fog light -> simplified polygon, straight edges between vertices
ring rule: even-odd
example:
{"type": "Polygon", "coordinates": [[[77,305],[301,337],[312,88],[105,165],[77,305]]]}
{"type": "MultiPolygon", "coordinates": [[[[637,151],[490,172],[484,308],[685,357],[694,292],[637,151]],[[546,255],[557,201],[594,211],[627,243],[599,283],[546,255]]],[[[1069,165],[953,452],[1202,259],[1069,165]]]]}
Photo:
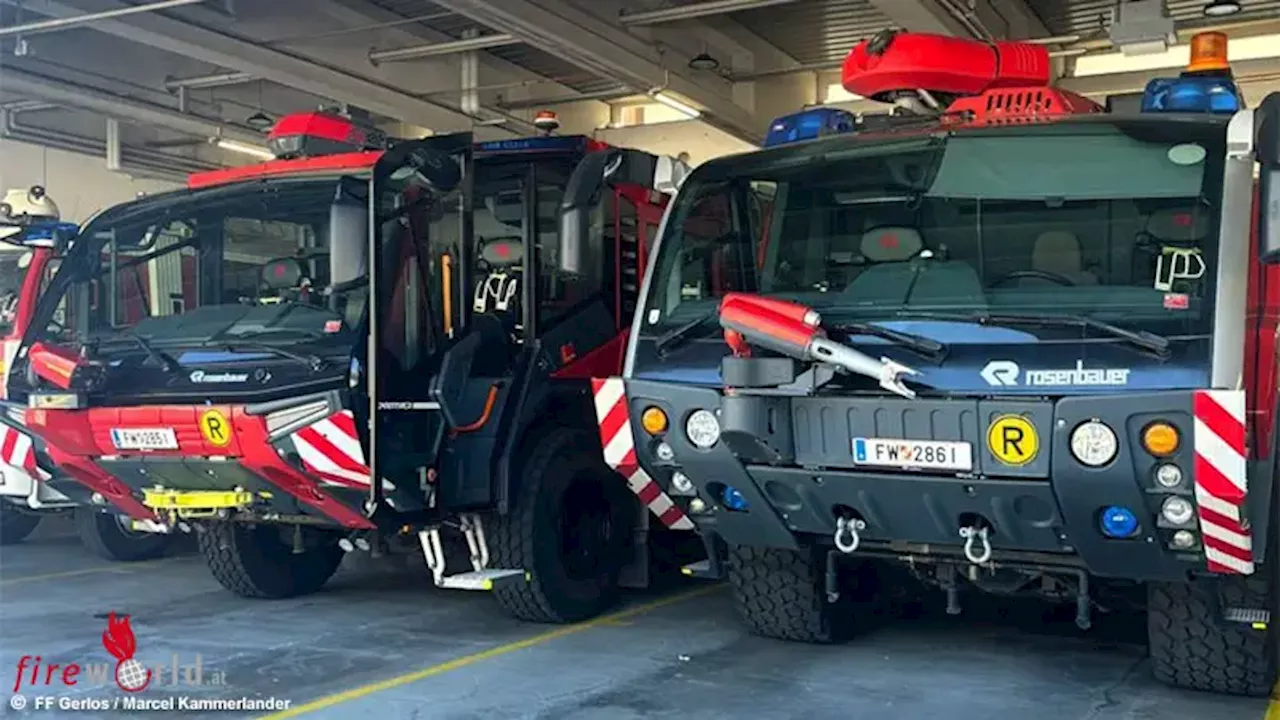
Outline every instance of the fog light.
{"type": "Polygon", "coordinates": [[[1158,484],[1163,487],[1169,489],[1175,488],[1182,482],[1183,476],[1182,471],[1175,465],[1169,464],[1159,465],[1156,471],[1155,477],[1158,484]]]}
{"type": "Polygon", "coordinates": [[[1174,453],[1178,448],[1180,440],[1178,432],[1172,425],[1164,422],[1156,422],[1147,426],[1142,435],[1142,445],[1151,454],[1158,457],[1168,456],[1174,453]]]}
{"type": "Polygon", "coordinates": [[[682,472],[677,471],[673,473],[671,482],[673,491],[678,494],[689,495],[693,494],[694,486],[690,478],[682,472]]]}
{"type": "Polygon", "coordinates": [[[1194,509],[1190,502],[1183,498],[1179,497],[1169,497],[1164,500],[1161,511],[1164,518],[1172,524],[1181,525],[1191,520],[1194,512],[1194,509]]]}
{"type": "Polygon", "coordinates": [[[665,431],[668,426],[668,418],[664,411],[657,407],[652,406],[645,409],[641,416],[641,424],[645,431],[652,435],[656,435],[665,431]]]}
{"type": "Polygon", "coordinates": [[[660,460],[666,462],[673,460],[674,456],[673,448],[667,442],[659,442],[655,448],[655,455],[660,460]]]}
{"type": "Polygon", "coordinates": [[[718,440],[720,433],[720,428],[718,420],[712,412],[705,410],[697,410],[690,415],[686,423],[686,433],[691,443],[700,449],[707,449],[713,446],[718,440]]]}
{"type": "Polygon", "coordinates": [[[725,508],[734,511],[743,511],[747,509],[748,505],[747,501],[740,491],[731,486],[726,486],[722,494],[722,502],[725,508]]]}
{"type": "Polygon", "coordinates": [[[92,504],[101,506],[107,504],[105,497],[101,493],[93,492],[90,499],[92,504]]]}
{"type": "Polygon", "coordinates": [[[706,508],[706,503],[700,498],[695,498],[689,501],[689,512],[697,514],[705,512],[706,508]]]}
{"type": "Polygon", "coordinates": [[[1178,530],[1172,536],[1170,544],[1174,549],[1184,550],[1191,549],[1196,543],[1196,534],[1187,530],[1178,530]]]}
{"type": "Polygon", "coordinates": [[[1119,506],[1110,506],[1103,510],[1100,519],[1101,530],[1105,536],[1113,538],[1127,538],[1132,536],[1137,532],[1139,524],[1137,518],[1133,512],[1127,508],[1119,506]]]}

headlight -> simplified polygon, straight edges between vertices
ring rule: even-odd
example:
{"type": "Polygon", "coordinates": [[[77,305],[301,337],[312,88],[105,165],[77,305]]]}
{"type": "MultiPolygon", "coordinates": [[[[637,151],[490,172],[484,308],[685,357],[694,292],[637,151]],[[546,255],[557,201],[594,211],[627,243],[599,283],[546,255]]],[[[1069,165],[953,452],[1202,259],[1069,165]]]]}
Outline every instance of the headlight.
{"type": "Polygon", "coordinates": [[[1188,500],[1180,497],[1173,496],[1166,498],[1163,503],[1161,511],[1164,518],[1170,523],[1180,525],[1186,523],[1191,520],[1194,512],[1194,508],[1188,500]]]}
{"type": "Polygon", "coordinates": [[[1183,476],[1182,471],[1176,465],[1168,464],[1158,466],[1155,475],[1156,482],[1163,488],[1171,489],[1176,487],[1182,482],[1183,476]]]}
{"type": "Polygon", "coordinates": [[[1118,442],[1115,434],[1106,424],[1096,421],[1090,421],[1081,424],[1073,431],[1070,439],[1071,451],[1074,457],[1083,464],[1093,467],[1099,467],[1105,465],[1114,459],[1118,451],[1118,442]]]}
{"type": "Polygon", "coordinates": [[[698,410],[690,415],[686,423],[686,434],[691,443],[702,450],[712,447],[718,440],[720,433],[720,427],[717,419],[712,412],[705,410],[698,410]]]}

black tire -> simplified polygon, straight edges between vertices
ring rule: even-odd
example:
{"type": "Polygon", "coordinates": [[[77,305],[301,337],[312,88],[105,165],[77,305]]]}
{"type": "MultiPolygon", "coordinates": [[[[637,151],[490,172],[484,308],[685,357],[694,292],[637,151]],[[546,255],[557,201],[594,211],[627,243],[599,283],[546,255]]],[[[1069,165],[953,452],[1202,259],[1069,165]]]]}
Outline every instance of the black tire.
{"type": "Polygon", "coordinates": [[[295,554],[290,543],[285,541],[281,528],[267,525],[250,525],[232,522],[210,522],[199,528],[198,545],[214,578],[228,590],[241,597],[261,599],[282,599],[310,594],[319,590],[339,568],[344,554],[335,539],[308,546],[302,553],[295,554]]]}
{"type": "Polygon", "coordinates": [[[873,591],[866,568],[858,576],[865,583],[862,588],[843,588],[836,603],[827,602],[825,587],[825,556],[817,549],[794,550],[731,546],[728,555],[728,571],[736,609],[741,619],[753,633],[770,638],[815,644],[832,644],[846,641],[852,637],[857,626],[858,599],[873,591]]]}
{"type": "Polygon", "coordinates": [[[0,500],[0,545],[7,545],[19,543],[28,537],[40,523],[41,515],[24,511],[6,500],[0,500]]]}
{"type": "Polygon", "coordinates": [[[599,443],[594,434],[557,427],[536,439],[521,472],[519,492],[511,514],[490,519],[491,568],[525,569],[527,581],[500,583],[494,590],[495,599],[508,614],[525,621],[545,623],[571,623],[597,616],[619,600],[618,578],[626,558],[639,505],[622,480],[603,464],[599,443]],[[564,525],[574,522],[572,531],[564,525]]]}
{"type": "Polygon", "coordinates": [[[154,559],[163,556],[171,544],[171,536],[166,534],[134,531],[125,527],[118,515],[90,507],[78,507],[73,511],[74,523],[77,534],[85,547],[99,557],[110,561],[131,562],[154,559]]]}
{"type": "MultiPolygon", "coordinates": [[[[1154,676],[1161,682],[1181,688],[1224,694],[1257,697],[1268,696],[1276,681],[1275,649],[1271,629],[1260,631],[1239,623],[1224,623],[1214,616],[1211,603],[1205,593],[1211,591],[1208,587],[1189,584],[1150,583],[1148,587],[1148,641],[1154,676]]],[[[1267,577],[1249,577],[1238,579],[1222,579],[1222,607],[1270,608],[1267,577]]]]}

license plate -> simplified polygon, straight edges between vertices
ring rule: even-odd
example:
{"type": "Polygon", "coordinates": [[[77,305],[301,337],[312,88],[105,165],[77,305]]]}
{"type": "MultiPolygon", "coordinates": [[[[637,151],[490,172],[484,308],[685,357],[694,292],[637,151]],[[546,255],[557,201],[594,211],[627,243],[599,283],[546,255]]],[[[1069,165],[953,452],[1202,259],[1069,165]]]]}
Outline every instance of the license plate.
{"type": "Polygon", "coordinates": [[[179,448],[175,431],[171,428],[132,428],[124,429],[116,428],[111,430],[111,435],[115,448],[123,450],[174,450],[179,448]]]}
{"type": "Polygon", "coordinates": [[[855,463],[861,465],[918,469],[934,469],[967,471],[972,469],[972,448],[970,443],[960,442],[911,440],[880,438],[853,438],[853,454],[855,463]]]}

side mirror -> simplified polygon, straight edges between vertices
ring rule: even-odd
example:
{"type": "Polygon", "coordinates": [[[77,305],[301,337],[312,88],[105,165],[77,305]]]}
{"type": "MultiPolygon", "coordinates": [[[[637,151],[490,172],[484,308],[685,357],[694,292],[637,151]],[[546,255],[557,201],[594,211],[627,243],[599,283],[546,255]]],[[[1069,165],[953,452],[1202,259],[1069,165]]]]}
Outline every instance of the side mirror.
{"type": "Polygon", "coordinates": [[[1272,92],[1265,98],[1255,112],[1255,148],[1260,166],[1258,204],[1259,253],[1261,262],[1271,264],[1280,262],[1280,92],[1272,92]]]}
{"type": "Polygon", "coordinates": [[[560,208],[560,271],[574,276],[581,273],[589,244],[596,236],[591,225],[595,209],[606,183],[614,185],[632,185],[673,194],[689,170],[683,162],[669,158],[661,158],[639,150],[609,149],[589,154],[580,162],[569,178],[560,208]]]}
{"type": "Polygon", "coordinates": [[[331,287],[344,287],[367,275],[367,252],[370,227],[368,202],[344,183],[340,183],[334,200],[330,207],[329,228],[329,282],[331,287]]]}
{"type": "Polygon", "coordinates": [[[567,182],[559,213],[560,228],[559,237],[560,241],[559,266],[561,271],[570,275],[577,275],[581,273],[592,234],[592,211],[599,200],[608,170],[621,161],[621,152],[610,149],[589,154],[577,165],[567,182]]]}

